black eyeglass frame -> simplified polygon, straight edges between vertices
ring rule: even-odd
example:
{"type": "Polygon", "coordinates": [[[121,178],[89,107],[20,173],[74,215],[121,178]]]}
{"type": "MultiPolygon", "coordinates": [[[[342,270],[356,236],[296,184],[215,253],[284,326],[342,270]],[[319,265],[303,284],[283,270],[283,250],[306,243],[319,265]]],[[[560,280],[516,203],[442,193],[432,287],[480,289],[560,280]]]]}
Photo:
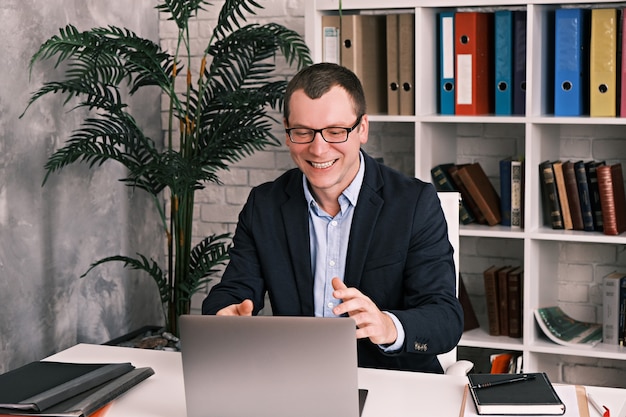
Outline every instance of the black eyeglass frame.
{"type": "Polygon", "coordinates": [[[286,132],[291,142],[295,144],[307,144],[312,143],[315,139],[316,134],[319,133],[323,140],[328,143],[343,143],[347,141],[350,133],[356,129],[363,119],[361,114],[357,119],[355,123],[352,127],[347,127],[331,126],[320,129],[306,128],[299,127],[295,128],[289,128],[285,129],[285,133],[286,132]],[[323,134],[323,131],[329,129],[345,129],[346,133],[345,139],[340,141],[330,141],[325,138],[323,134]],[[313,134],[310,140],[306,142],[298,142],[294,141],[291,135],[291,131],[295,130],[300,129],[307,130],[313,132],[313,134]]]}

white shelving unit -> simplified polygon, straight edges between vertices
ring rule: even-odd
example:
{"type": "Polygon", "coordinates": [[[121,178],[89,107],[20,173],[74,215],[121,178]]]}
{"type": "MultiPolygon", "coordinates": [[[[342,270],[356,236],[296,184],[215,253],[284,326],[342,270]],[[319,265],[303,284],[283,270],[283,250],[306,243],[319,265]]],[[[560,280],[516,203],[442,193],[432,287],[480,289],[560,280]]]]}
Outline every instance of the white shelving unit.
{"type": "MultiPolygon", "coordinates": [[[[464,333],[460,346],[522,351],[525,372],[546,371],[554,381],[561,381],[559,367],[565,357],[576,357],[583,361],[593,358],[611,361],[626,361],[626,348],[601,345],[592,349],[564,347],[545,340],[534,321],[532,312],[536,307],[558,304],[559,291],[557,282],[559,252],[568,245],[593,244],[611,252],[626,245],[626,235],[608,236],[601,233],[553,230],[543,224],[538,166],[543,160],[564,158],[572,134],[588,136],[591,142],[606,140],[617,141],[617,148],[626,149],[626,118],[571,118],[553,117],[549,102],[550,75],[547,64],[551,48],[546,40],[554,10],[561,7],[626,7],[626,3],[613,1],[595,2],[572,1],[566,2],[536,1],[390,0],[342,0],[342,8],[345,13],[360,11],[380,13],[406,11],[415,13],[415,46],[416,114],[412,116],[395,116],[375,115],[369,118],[373,122],[394,122],[413,123],[415,128],[415,176],[430,182],[430,169],[437,164],[452,162],[460,163],[458,156],[467,145],[489,147],[495,139],[484,132],[514,132],[507,138],[514,154],[524,154],[526,159],[525,182],[525,228],[517,231],[507,227],[474,225],[461,226],[461,248],[465,239],[494,239],[498,242],[515,244],[524,250],[519,259],[524,268],[523,338],[490,337],[484,327],[464,333]],[[527,92],[526,115],[510,117],[494,116],[442,116],[437,114],[437,15],[440,11],[487,7],[491,9],[527,9],[527,92]],[[468,130],[483,132],[483,137],[468,143],[463,133],[468,130]]],[[[305,5],[305,35],[316,63],[322,60],[322,14],[337,13],[339,0],[310,0],[305,5]]],[[[617,267],[626,270],[626,255],[617,257],[617,267]]],[[[626,167],[626,160],[604,158],[609,163],[622,162],[626,167]]],[[[459,271],[465,272],[462,258],[459,271]]]]}

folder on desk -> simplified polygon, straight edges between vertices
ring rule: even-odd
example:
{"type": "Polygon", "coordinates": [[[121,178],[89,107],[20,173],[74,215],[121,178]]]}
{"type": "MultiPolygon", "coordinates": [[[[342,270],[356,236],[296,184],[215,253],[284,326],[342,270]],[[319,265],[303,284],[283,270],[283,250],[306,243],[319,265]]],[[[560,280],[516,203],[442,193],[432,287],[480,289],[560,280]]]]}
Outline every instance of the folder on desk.
{"type": "Polygon", "coordinates": [[[454,28],[454,12],[441,12],[439,15],[439,113],[443,115],[454,115],[455,111],[455,61],[454,45],[455,43],[454,28]]]}
{"type": "Polygon", "coordinates": [[[511,115],[513,110],[513,97],[512,93],[513,73],[512,62],[513,64],[513,12],[510,10],[499,10],[494,13],[494,51],[495,73],[495,115],[511,115]]]}
{"type": "Polygon", "coordinates": [[[340,64],[341,41],[340,36],[340,16],[336,15],[322,15],[322,24],[323,44],[322,42],[323,54],[322,61],[331,63],[340,64]]]}
{"type": "Polygon", "coordinates": [[[387,114],[387,108],[386,73],[387,69],[386,36],[386,15],[343,15],[341,29],[341,64],[354,72],[362,81],[367,104],[367,113],[372,114],[387,114]]]}
{"type": "Polygon", "coordinates": [[[588,10],[577,8],[569,8],[565,9],[557,9],[555,13],[555,55],[554,110],[555,116],[579,116],[588,113],[588,10]]]}
{"type": "Polygon", "coordinates": [[[455,115],[479,115],[493,112],[493,20],[493,13],[485,12],[456,12],[455,17],[455,74],[456,78],[455,115]]]}
{"type": "Polygon", "coordinates": [[[527,12],[524,10],[517,10],[513,12],[513,83],[512,87],[513,105],[513,109],[512,113],[515,115],[524,115],[526,112],[526,60],[527,24],[527,12]]]}
{"type": "Polygon", "coordinates": [[[617,16],[617,10],[613,8],[591,9],[590,70],[590,117],[616,117],[617,61],[617,39],[618,35],[617,16]]]}

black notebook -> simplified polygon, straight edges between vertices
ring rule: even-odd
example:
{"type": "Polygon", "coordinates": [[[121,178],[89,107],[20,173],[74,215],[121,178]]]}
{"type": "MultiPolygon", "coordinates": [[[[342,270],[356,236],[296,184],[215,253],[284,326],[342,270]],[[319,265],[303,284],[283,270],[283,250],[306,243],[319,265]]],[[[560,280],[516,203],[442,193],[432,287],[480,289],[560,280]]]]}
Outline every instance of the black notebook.
{"type": "Polygon", "coordinates": [[[565,413],[565,407],[545,373],[526,373],[524,374],[468,374],[469,389],[478,414],[493,415],[561,415],[565,413]]]}
{"type": "Polygon", "coordinates": [[[135,368],[131,363],[101,364],[84,364],[40,361],[30,363],[0,376],[0,414],[5,415],[62,416],[82,416],[90,414],[114,399],[154,373],[151,368],[135,368]]]}

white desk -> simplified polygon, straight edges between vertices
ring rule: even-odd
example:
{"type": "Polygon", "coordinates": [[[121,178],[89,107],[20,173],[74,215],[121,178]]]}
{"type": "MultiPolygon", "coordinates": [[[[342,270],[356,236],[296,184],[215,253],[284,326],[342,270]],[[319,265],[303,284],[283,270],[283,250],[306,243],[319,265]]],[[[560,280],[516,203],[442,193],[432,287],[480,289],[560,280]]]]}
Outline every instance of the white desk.
{"type": "MultiPolygon", "coordinates": [[[[46,360],[73,362],[129,362],[138,367],[150,366],[155,370],[155,374],[115,401],[107,413],[107,417],[184,417],[186,413],[181,357],[179,353],[85,344],[80,344],[47,358],[46,360]]],[[[359,386],[369,391],[362,417],[399,417],[403,416],[448,417],[458,417],[464,388],[467,381],[465,377],[451,376],[359,368],[358,372],[359,386]]],[[[626,399],[626,390],[598,387],[587,387],[588,391],[612,410],[612,417],[624,417],[617,414],[626,399]]],[[[599,416],[592,410],[589,417],[599,416]]]]}

